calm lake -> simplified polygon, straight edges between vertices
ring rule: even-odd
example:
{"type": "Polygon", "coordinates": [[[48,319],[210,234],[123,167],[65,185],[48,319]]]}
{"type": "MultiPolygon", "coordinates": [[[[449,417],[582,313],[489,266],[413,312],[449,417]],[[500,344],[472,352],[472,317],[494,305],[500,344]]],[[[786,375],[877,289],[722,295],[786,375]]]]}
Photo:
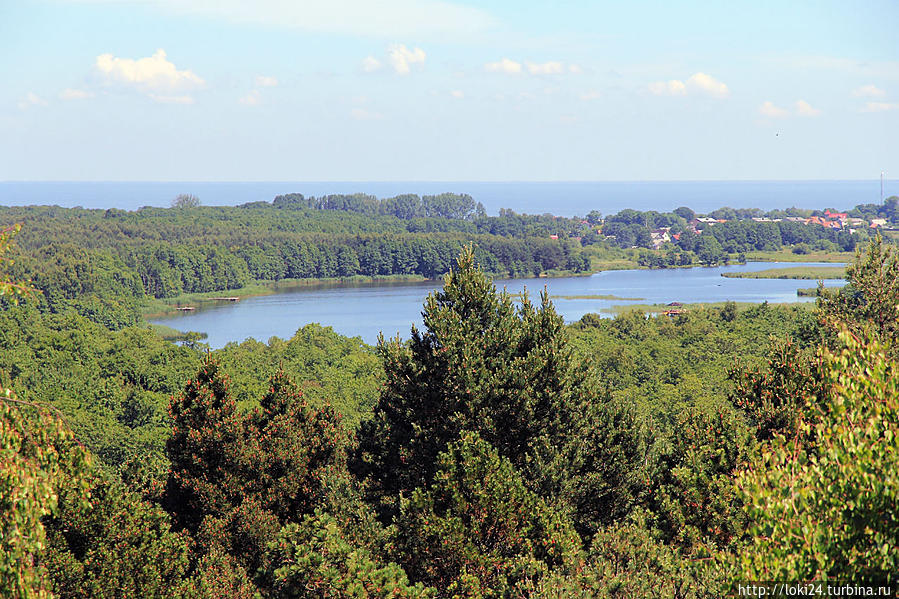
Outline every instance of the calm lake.
{"type": "MultiPolygon", "coordinates": [[[[179,330],[206,332],[211,347],[219,348],[230,342],[239,342],[249,338],[265,341],[274,336],[289,339],[299,327],[309,323],[319,323],[347,336],[358,336],[368,343],[375,343],[380,332],[389,337],[398,334],[407,339],[412,322],[421,327],[421,308],[426,295],[443,284],[438,280],[419,283],[387,283],[344,286],[337,285],[305,288],[216,305],[188,314],[153,321],[179,330]]],[[[496,287],[517,294],[526,288],[535,298],[546,286],[556,308],[568,323],[578,320],[587,313],[600,313],[616,305],[666,303],[677,301],[684,303],[725,301],[782,303],[814,300],[796,297],[797,289],[817,286],[814,280],[724,278],[720,273],[756,271],[774,268],[802,266],[835,266],[834,264],[753,262],[747,264],[705,268],[607,271],[584,277],[495,280],[496,287]],[[638,299],[578,299],[567,296],[613,295],[617,297],[638,299]]],[[[828,287],[844,285],[844,280],[829,280],[824,282],[828,287]]]]}

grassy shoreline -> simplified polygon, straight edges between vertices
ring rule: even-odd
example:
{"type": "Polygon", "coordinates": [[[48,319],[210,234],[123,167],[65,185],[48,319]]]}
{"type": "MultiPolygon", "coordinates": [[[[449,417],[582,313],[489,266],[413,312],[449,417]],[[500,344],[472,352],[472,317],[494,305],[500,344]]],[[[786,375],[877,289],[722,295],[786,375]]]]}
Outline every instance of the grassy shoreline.
{"type": "Polygon", "coordinates": [[[855,257],[855,252],[829,252],[813,251],[806,254],[795,254],[789,249],[784,249],[777,251],[761,251],[747,252],[745,255],[747,261],[768,262],[837,262],[848,263],[854,261],[855,257]]]}
{"type": "Polygon", "coordinates": [[[172,298],[154,298],[149,300],[142,310],[144,318],[162,318],[179,314],[183,312],[178,308],[191,307],[198,309],[219,303],[215,298],[228,297],[235,297],[239,300],[273,294],[294,289],[311,288],[324,288],[345,285],[361,285],[375,283],[403,283],[426,282],[427,278],[417,275],[392,275],[371,277],[364,276],[322,279],[285,279],[277,281],[256,281],[241,288],[180,295],[172,298]]]}
{"type": "MultiPolygon", "coordinates": [[[[683,304],[672,306],[668,304],[641,304],[617,305],[601,309],[601,313],[610,314],[617,316],[632,311],[639,311],[648,314],[660,314],[667,310],[675,309],[687,311],[701,309],[718,308],[722,308],[729,303],[734,303],[738,310],[742,310],[761,305],[760,303],[754,302],[735,302],[721,301],[704,303],[705,302],[683,304]]],[[[766,302],[770,306],[805,306],[807,303],[797,302],[788,302],[776,303],[766,302]]],[[[814,306],[814,302],[808,302],[808,306],[814,306]]]]}
{"type": "Polygon", "coordinates": [[[791,267],[768,269],[760,271],[748,272],[734,272],[722,273],[721,276],[727,278],[756,279],[791,279],[810,280],[841,279],[845,278],[846,270],[844,266],[802,266],[798,267],[791,267]]]}

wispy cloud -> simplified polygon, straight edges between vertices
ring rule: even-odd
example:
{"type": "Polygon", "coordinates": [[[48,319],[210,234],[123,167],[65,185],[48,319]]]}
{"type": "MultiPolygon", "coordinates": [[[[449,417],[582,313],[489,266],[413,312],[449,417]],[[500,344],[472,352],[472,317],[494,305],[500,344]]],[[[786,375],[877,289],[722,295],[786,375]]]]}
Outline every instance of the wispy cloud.
{"type": "Polygon", "coordinates": [[[79,100],[94,97],[94,93],[90,91],[79,89],[65,88],[59,95],[60,99],[67,100],[79,100]]]}
{"type": "Polygon", "coordinates": [[[279,81],[277,78],[270,76],[265,76],[261,75],[256,77],[255,81],[256,87],[275,87],[279,85],[279,81]]]}
{"type": "Polygon", "coordinates": [[[895,110],[899,110],[899,103],[875,102],[867,102],[865,106],[862,110],[862,112],[867,112],[871,113],[884,112],[895,110]]]}
{"type": "MultiPolygon", "coordinates": [[[[495,21],[485,10],[445,0],[321,0],[141,0],[140,4],[169,14],[208,18],[241,24],[260,25],[317,32],[335,33],[392,39],[410,35],[423,37],[442,36],[465,36],[488,30],[495,21]]],[[[67,0],[80,3],[135,4],[135,0],[67,0]]]]}
{"type": "Polygon", "coordinates": [[[412,66],[417,64],[422,65],[426,59],[426,54],[421,48],[417,47],[410,49],[402,44],[392,44],[388,50],[388,55],[391,66],[397,74],[406,75],[410,73],[412,66]]]}
{"type": "Polygon", "coordinates": [[[497,72],[511,74],[518,74],[522,72],[522,64],[516,61],[504,57],[501,60],[493,62],[489,62],[484,65],[485,70],[489,72],[497,72]]]}
{"type": "Polygon", "coordinates": [[[758,110],[761,115],[771,118],[783,118],[789,116],[789,111],[775,105],[770,101],[765,101],[759,108],[758,110]]]}
{"type": "Polygon", "coordinates": [[[667,81],[654,82],[649,84],[648,88],[650,92],[656,95],[681,96],[691,93],[697,93],[718,98],[724,98],[729,96],[730,92],[728,86],[710,75],[701,72],[697,72],[691,76],[685,81],[674,79],[667,81]]]}
{"type": "Polygon", "coordinates": [[[254,106],[259,105],[262,99],[261,91],[254,89],[246,95],[238,99],[238,103],[249,106],[254,106]]]}
{"type": "Polygon", "coordinates": [[[360,120],[379,120],[383,119],[383,115],[379,113],[367,110],[366,109],[357,107],[350,110],[350,115],[353,119],[360,120]]]}
{"type": "Polygon", "coordinates": [[[730,93],[728,86],[722,82],[707,74],[699,72],[690,77],[687,81],[688,88],[699,90],[709,95],[720,98],[727,97],[730,93]]]}
{"type": "Polygon", "coordinates": [[[648,88],[651,93],[655,95],[666,95],[671,96],[686,95],[687,91],[684,82],[679,80],[670,80],[666,82],[654,82],[649,84],[648,88]]]}
{"type": "Polygon", "coordinates": [[[193,103],[193,98],[183,92],[203,87],[206,83],[203,79],[190,70],[178,68],[168,60],[165,50],[159,49],[152,56],[136,59],[115,57],[111,54],[103,54],[97,57],[95,63],[95,70],[99,75],[104,84],[133,89],[146,94],[157,102],[185,104],[193,103]]]}
{"type": "Polygon", "coordinates": [[[452,90],[451,89],[450,94],[453,98],[459,99],[463,99],[465,96],[464,92],[460,90],[452,90]]]}
{"type": "Polygon", "coordinates": [[[567,65],[559,61],[533,62],[529,61],[519,62],[506,57],[501,59],[493,62],[489,62],[484,65],[484,69],[489,72],[512,74],[520,74],[525,73],[536,76],[557,75],[565,73],[578,74],[583,73],[580,65],[572,64],[567,65]]]}
{"type": "Polygon", "coordinates": [[[368,56],[361,62],[361,67],[364,72],[369,73],[374,72],[382,68],[382,64],[380,60],[379,60],[373,56],[368,56]]]}
{"type": "Polygon", "coordinates": [[[852,96],[857,97],[881,97],[885,96],[885,91],[879,88],[872,84],[868,84],[857,88],[852,91],[852,96]]]}
{"type": "Polygon", "coordinates": [[[589,101],[596,100],[602,97],[602,95],[599,91],[593,90],[585,92],[580,95],[580,99],[584,101],[589,101]]]}
{"type": "Polygon", "coordinates": [[[565,70],[563,63],[555,61],[548,61],[550,62],[538,63],[527,62],[526,65],[528,72],[533,75],[553,75],[563,73],[565,70]]]}
{"type": "Polygon", "coordinates": [[[795,108],[796,112],[799,116],[812,117],[820,116],[823,112],[821,110],[813,108],[809,103],[804,100],[798,100],[795,104],[795,108]]]}
{"type": "Polygon", "coordinates": [[[33,107],[40,107],[47,106],[48,102],[39,96],[32,92],[28,92],[24,98],[18,102],[18,107],[24,110],[33,107]]]}

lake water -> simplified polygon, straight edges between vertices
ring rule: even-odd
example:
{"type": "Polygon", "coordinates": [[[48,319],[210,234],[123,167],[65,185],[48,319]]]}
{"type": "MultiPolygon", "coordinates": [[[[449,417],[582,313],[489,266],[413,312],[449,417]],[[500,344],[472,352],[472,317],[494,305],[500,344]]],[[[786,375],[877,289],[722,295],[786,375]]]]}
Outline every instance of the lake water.
{"type": "MultiPolygon", "coordinates": [[[[211,347],[219,348],[230,342],[239,342],[251,337],[263,342],[274,336],[288,339],[303,325],[313,322],[332,327],[340,334],[361,337],[366,343],[375,343],[380,332],[389,337],[399,334],[408,339],[411,323],[421,326],[422,303],[428,294],[441,286],[442,282],[430,281],[422,283],[392,283],[306,288],[216,305],[188,314],[152,321],[180,330],[206,332],[211,347]]],[[[796,289],[814,287],[817,283],[813,280],[724,278],[720,275],[725,272],[743,272],[795,266],[834,266],[834,264],[753,262],[747,264],[705,268],[606,271],[586,277],[496,280],[496,287],[516,294],[526,288],[534,297],[546,287],[552,296],[612,295],[636,300],[568,299],[556,296],[552,300],[558,312],[570,323],[588,313],[598,313],[615,305],[668,303],[676,301],[684,303],[725,301],[782,303],[814,300],[796,297],[796,289]]],[[[844,285],[844,280],[827,280],[826,286],[844,285]]]]}
{"type": "MultiPolygon", "coordinates": [[[[860,203],[880,203],[880,180],[871,179],[835,181],[644,181],[622,182],[414,182],[102,182],[30,182],[0,181],[0,205],[56,205],[67,207],[136,209],[142,206],[168,206],[173,198],[182,193],[196,194],[204,205],[234,205],[257,201],[272,201],[276,195],[296,192],[309,196],[362,192],[383,198],[405,193],[434,194],[445,192],[467,193],[484,204],[489,214],[497,214],[500,208],[509,208],[519,213],[540,214],[547,212],[562,216],[585,215],[592,210],[613,214],[623,209],[670,211],[680,206],[687,206],[700,213],[706,213],[724,206],[739,208],[753,207],[768,210],[793,206],[808,209],[849,209],[860,203]]],[[[884,182],[884,196],[899,195],[899,181],[893,179],[884,182]]]]}

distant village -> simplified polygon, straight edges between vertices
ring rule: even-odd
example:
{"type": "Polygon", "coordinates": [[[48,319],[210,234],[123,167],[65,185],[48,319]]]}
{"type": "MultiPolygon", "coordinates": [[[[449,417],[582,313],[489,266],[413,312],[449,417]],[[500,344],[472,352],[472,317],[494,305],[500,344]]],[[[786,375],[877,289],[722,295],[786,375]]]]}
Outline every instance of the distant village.
{"type": "MultiPolygon", "coordinates": [[[[708,228],[733,221],[763,223],[794,223],[802,225],[815,225],[837,232],[843,232],[851,235],[857,232],[873,233],[872,229],[884,233],[899,233],[899,227],[889,219],[875,214],[866,214],[867,218],[856,216],[850,216],[850,212],[839,212],[829,209],[822,211],[814,211],[809,216],[787,215],[780,216],[781,211],[774,211],[778,215],[748,216],[745,211],[737,211],[730,209],[722,209],[705,216],[690,214],[691,218],[678,219],[678,223],[672,223],[670,219],[674,214],[662,214],[655,212],[641,213],[646,216],[645,225],[634,222],[632,214],[629,222],[630,226],[640,226],[649,229],[649,242],[643,246],[659,250],[667,243],[678,243],[685,234],[701,235],[702,231],[708,228]],[[729,212],[738,214],[735,218],[722,218],[720,212],[729,212]],[[658,221],[668,220],[664,227],[658,221]]],[[[600,221],[582,220],[580,224],[592,226],[598,236],[614,239],[619,236],[623,212],[600,221]]],[[[890,198],[887,202],[895,202],[896,198],[890,198]]],[[[558,239],[558,235],[550,235],[554,239],[558,239]]],[[[634,211],[625,211],[640,214],[634,211]]]]}

